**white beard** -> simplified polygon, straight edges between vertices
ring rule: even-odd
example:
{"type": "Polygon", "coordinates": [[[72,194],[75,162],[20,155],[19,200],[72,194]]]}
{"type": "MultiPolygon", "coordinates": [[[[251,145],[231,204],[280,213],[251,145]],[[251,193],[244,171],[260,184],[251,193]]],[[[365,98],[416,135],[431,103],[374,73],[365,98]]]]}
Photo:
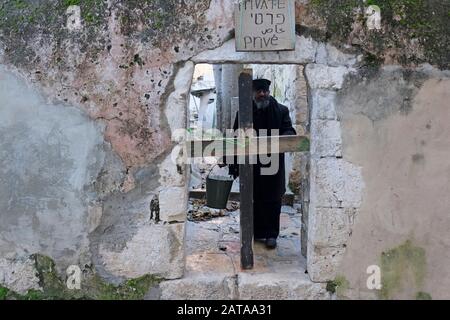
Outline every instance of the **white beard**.
{"type": "Polygon", "coordinates": [[[270,100],[268,99],[261,101],[254,101],[256,105],[257,109],[264,109],[268,107],[270,103],[270,100]]]}

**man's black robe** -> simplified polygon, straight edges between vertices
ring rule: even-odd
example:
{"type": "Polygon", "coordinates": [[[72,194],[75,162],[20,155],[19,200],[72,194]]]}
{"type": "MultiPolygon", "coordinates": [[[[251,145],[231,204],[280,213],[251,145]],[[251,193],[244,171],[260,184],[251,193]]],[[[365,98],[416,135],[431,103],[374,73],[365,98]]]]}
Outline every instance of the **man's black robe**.
{"type": "MultiPolygon", "coordinates": [[[[262,165],[258,158],[257,163],[253,165],[254,179],[253,195],[254,205],[254,232],[255,238],[276,238],[279,233],[279,219],[281,207],[281,199],[286,190],[285,171],[285,158],[283,153],[278,155],[279,159],[279,168],[275,175],[261,175],[261,167],[270,167],[272,164],[262,165]]],[[[253,127],[259,137],[259,129],[267,129],[267,136],[271,135],[270,129],[279,129],[279,135],[295,135],[296,133],[291,121],[288,108],[278,102],[271,96],[268,108],[258,110],[253,103],[253,127]]],[[[235,156],[235,163],[229,166],[230,173],[236,177],[239,173],[239,165],[235,156]]],[[[238,113],[234,123],[234,130],[238,129],[238,113]]]]}

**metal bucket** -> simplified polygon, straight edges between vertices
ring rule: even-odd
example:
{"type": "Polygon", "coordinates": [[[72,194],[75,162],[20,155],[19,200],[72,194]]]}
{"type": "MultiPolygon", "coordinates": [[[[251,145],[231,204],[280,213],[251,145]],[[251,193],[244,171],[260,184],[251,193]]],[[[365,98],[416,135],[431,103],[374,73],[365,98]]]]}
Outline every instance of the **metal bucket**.
{"type": "Polygon", "coordinates": [[[206,194],[207,206],[211,208],[220,209],[225,209],[227,204],[228,199],[230,194],[234,179],[232,177],[222,176],[211,176],[211,169],[206,179],[206,194]]]}

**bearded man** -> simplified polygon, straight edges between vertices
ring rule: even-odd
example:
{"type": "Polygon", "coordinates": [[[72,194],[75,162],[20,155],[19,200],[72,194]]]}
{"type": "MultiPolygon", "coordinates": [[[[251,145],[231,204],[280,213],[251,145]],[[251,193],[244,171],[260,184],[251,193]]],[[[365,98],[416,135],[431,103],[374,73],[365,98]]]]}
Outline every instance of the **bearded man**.
{"type": "MultiPolygon", "coordinates": [[[[254,179],[253,195],[254,225],[254,237],[255,241],[264,241],[267,248],[272,249],[276,248],[279,234],[280,224],[280,217],[282,202],[282,196],[286,193],[285,183],[285,158],[283,153],[278,155],[265,155],[266,159],[262,159],[258,155],[257,163],[253,165],[254,179]],[[278,161],[277,170],[266,170],[273,166],[272,161],[278,161]],[[267,163],[267,158],[271,158],[271,162],[267,163]]],[[[270,95],[270,89],[271,81],[264,79],[253,80],[253,128],[258,136],[265,135],[296,135],[296,132],[292,125],[288,108],[278,102],[274,97],[270,95]]],[[[239,175],[239,166],[235,160],[234,164],[229,165],[229,173],[236,177],[239,175]]],[[[234,130],[238,129],[238,113],[234,123],[234,130]]]]}

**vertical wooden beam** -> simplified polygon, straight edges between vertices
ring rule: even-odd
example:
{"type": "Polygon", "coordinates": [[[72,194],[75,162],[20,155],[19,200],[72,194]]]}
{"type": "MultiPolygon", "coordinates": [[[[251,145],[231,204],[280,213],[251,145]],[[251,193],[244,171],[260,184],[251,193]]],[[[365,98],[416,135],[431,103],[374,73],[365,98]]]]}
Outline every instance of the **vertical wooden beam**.
{"type": "MultiPolygon", "coordinates": [[[[254,264],[253,257],[253,199],[253,165],[250,164],[249,157],[245,156],[245,164],[240,164],[239,167],[240,191],[240,218],[241,252],[241,265],[242,269],[252,269],[254,264]]],[[[245,130],[253,127],[253,113],[252,90],[252,69],[246,69],[239,75],[239,128],[245,130]]]]}

